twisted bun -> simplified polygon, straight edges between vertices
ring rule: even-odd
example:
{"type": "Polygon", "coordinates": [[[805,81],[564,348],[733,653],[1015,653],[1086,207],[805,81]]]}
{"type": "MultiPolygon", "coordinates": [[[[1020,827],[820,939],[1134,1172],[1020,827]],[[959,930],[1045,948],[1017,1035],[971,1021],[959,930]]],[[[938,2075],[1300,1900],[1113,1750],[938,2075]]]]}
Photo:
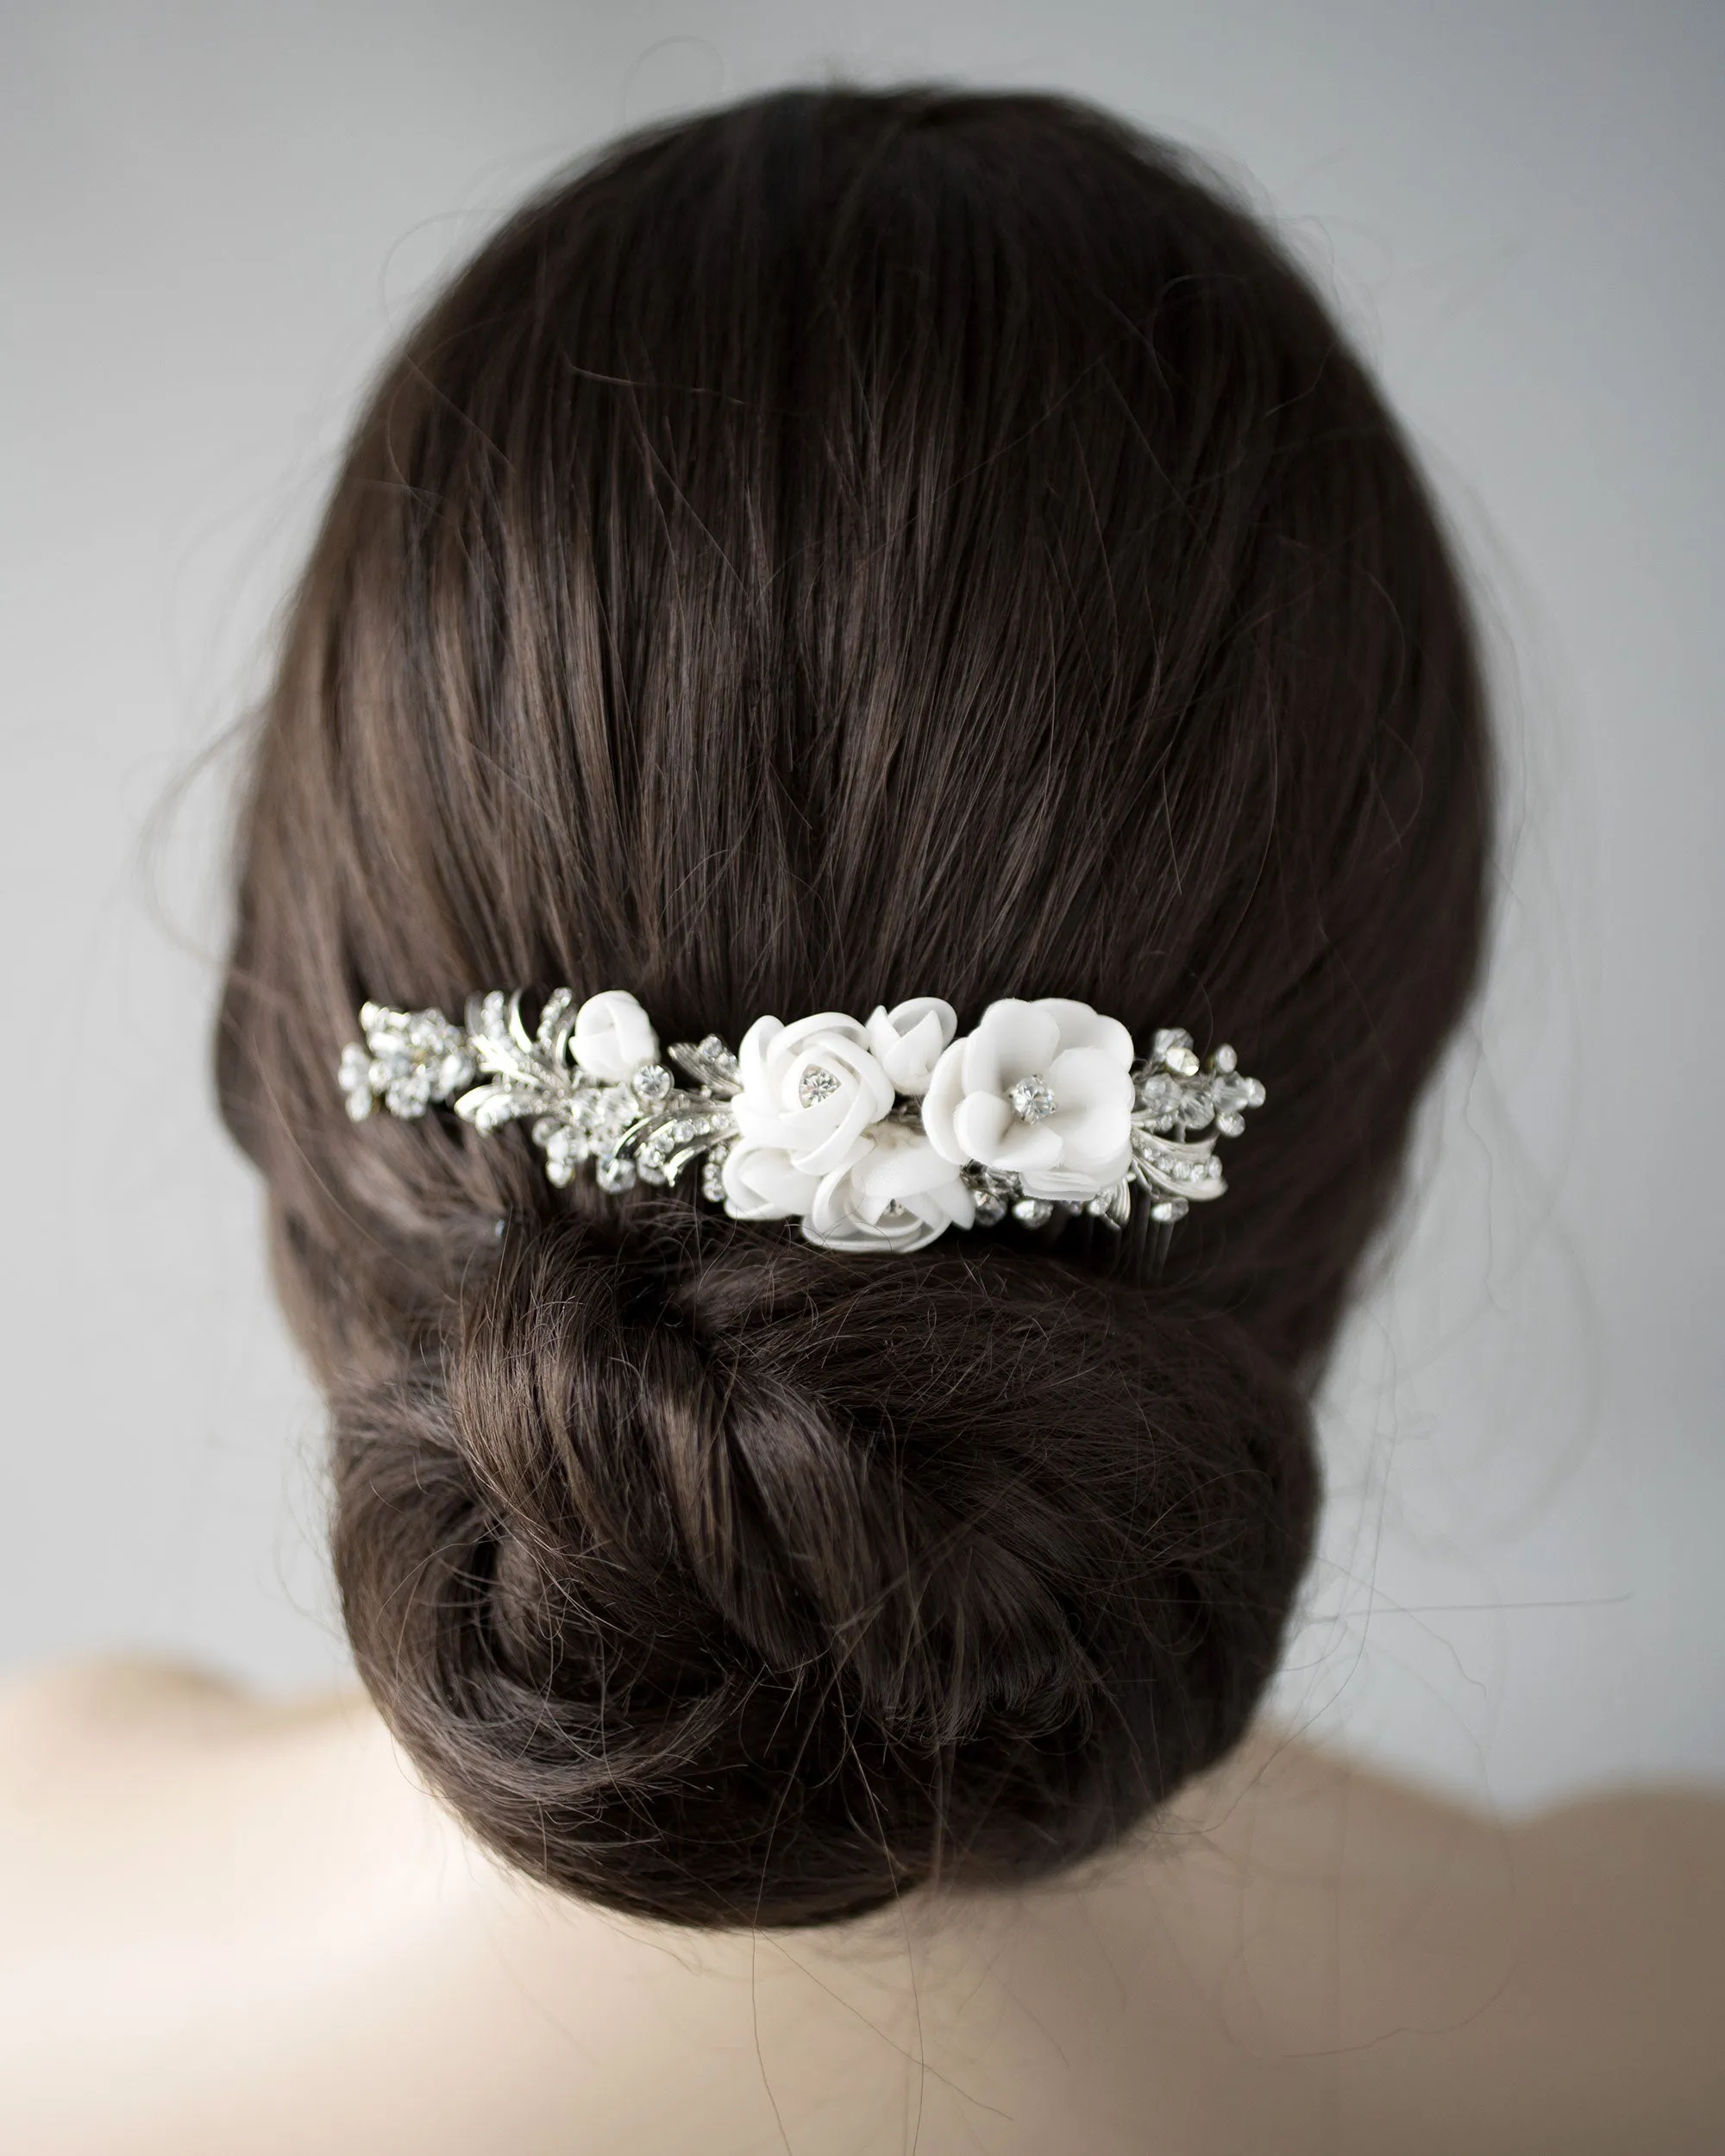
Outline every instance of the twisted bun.
{"type": "Polygon", "coordinates": [[[268,1183],[279,1281],[335,1414],[337,1565],[358,1664],[392,1727],[476,1834],[536,1875],[624,1908],[706,1924],[833,1918],[926,1879],[1018,1880],[1098,1849],[1234,1740],[1271,1669],[1310,1533],[1314,1473],[1305,1410],[1363,1251],[1393,1198],[1414,1103],[1474,978],[1488,824],[1483,723],[1470,627],[1438,525],[1391,420],[1309,290],[1260,230],[1170,154],[1057,100],[913,93],[780,95],[639,138],[524,210],[455,281],[386,373],[353,443],[295,607],[256,749],[219,1053],[223,1112],[268,1183]],[[477,987],[631,989],[668,1041],[938,992],[967,1030],[998,996],[1079,998],[1148,1041],[1162,1025],[1236,1043],[1270,1101],[1228,1153],[1229,1194],[1160,1242],[1149,1219],[950,1235],[918,1257],[837,1255],[714,1213],[687,1192],[552,1190],[519,1128],[480,1139],[448,1112],[349,1123],[331,1075],[361,1000],[455,1010],[477,987]]]}
{"type": "Polygon", "coordinates": [[[994,1882],[1032,1875],[1103,1846],[1236,1739],[1270,1669],[1307,1544],[1314,1485],[1302,1402],[1236,1326],[1220,1316],[1149,1306],[1143,1291],[999,1249],[873,1265],[671,1213],[610,1243],[572,1220],[511,1232],[488,1278],[471,1288],[442,1367],[344,1396],[337,1407],[338,1567],[355,1654],[384,1712],[446,1798],[482,1839],[539,1877],[630,1909],[702,1922],[791,1924],[856,1912],[939,1873],[994,1882]]]}

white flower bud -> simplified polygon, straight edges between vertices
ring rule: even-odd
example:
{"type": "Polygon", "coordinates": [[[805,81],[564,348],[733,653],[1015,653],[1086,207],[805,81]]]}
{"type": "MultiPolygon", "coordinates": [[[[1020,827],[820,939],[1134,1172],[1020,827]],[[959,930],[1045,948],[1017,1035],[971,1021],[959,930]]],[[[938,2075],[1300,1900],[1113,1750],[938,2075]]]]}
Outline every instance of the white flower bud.
{"type": "Polygon", "coordinates": [[[621,1082],[643,1065],[656,1062],[660,1050],[657,1038],[648,1016],[637,999],[626,991],[612,990],[599,993],[583,1003],[577,1012],[572,1046],[576,1062],[592,1077],[610,1083],[621,1082]]]}
{"type": "Polygon", "coordinates": [[[867,1022],[867,1037],[871,1050],[899,1094],[919,1097],[926,1092],[937,1061],[957,1033],[957,1016],[951,1006],[938,997],[916,997],[896,1006],[890,1011],[878,1006],[867,1022]]]}

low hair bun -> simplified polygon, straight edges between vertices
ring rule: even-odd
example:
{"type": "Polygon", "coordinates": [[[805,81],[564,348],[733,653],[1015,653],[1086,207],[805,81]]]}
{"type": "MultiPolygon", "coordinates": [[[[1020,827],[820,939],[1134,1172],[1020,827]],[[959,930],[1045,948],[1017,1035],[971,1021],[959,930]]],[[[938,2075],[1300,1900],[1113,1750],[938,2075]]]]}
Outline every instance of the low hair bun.
{"type": "Polygon", "coordinates": [[[1041,1873],[1103,1846],[1237,1739],[1272,1665],[1308,1544],[1314,1478],[1302,1405],[1230,1322],[1010,1247],[879,1263],[666,1210],[622,1240],[570,1219],[511,1229],[486,1277],[469,1282],[441,1367],[337,1401],[337,1569],[357,1659],[386,1718],[425,1775],[480,1839],[536,1877],[630,1911],[692,1923],[794,1925],[862,1911],[927,1879],[994,1883],[1041,1873]]]}

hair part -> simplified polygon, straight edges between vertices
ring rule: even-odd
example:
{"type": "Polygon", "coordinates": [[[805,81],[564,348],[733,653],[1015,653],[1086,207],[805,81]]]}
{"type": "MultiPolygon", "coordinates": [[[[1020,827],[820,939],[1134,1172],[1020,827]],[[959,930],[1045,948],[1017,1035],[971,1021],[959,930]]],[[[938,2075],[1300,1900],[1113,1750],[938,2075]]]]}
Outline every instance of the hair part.
{"type": "Polygon", "coordinates": [[[924,1882],[1026,1879],[1107,1846],[1239,1739],[1272,1670],[1309,1546],[1317,1484],[1307,1404],[1363,1252],[1395,1195],[1413,1106],[1474,982],[1483,929],[1489,767],[1473,636],[1446,542],[1396,426],[1308,285],[1260,227],[1175,153],[1065,100],[913,91],[782,93],[632,138],[517,215],[414,329],[361,417],[296,601],[253,761],[219,1052],[223,1112],[268,1181],[278,1279],[334,1412],[336,1567],[357,1664],[391,1728],[475,1834],[536,1876],[619,1907],[696,1924],[804,1923],[859,1911],[924,1882]],[[938,992],[969,1021],[997,995],[1082,997],[1147,1037],[1161,1024],[1233,1039],[1270,1098],[1230,1155],[1231,1195],[1163,1238],[1147,1219],[950,1237],[914,1257],[844,1257],[701,1210],[688,1192],[550,1190],[522,1133],[479,1141],[449,1116],[349,1125],[331,1073],[361,999],[454,1009],[477,987],[630,987],[669,1037],[938,992]]]}

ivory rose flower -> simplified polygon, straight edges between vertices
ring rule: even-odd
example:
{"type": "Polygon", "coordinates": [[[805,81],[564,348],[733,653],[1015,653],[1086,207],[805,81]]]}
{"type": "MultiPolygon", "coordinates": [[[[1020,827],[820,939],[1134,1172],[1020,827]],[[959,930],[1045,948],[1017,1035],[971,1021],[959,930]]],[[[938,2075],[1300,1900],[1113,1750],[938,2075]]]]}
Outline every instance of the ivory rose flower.
{"type": "Polygon", "coordinates": [[[1083,1200],[1118,1183],[1131,1165],[1132,1039],[1125,1025],[1074,1000],[1006,1000],[989,1005],[974,1032],[953,1042],[939,1058],[922,1106],[923,1123],[936,1151],[955,1166],[970,1162],[1019,1177],[1027,1196],[1054,1200],[1083,1200]]]}
{"type": "Polygon", "coordinates": [[[730,1146],[720,1171],[724,1196],[724,1209],[732,1218],[750,1220],[777,1219],[806,1216],[820,1187],[820,1178],[794,1168],[783,1148],[740,1140],[730,1146]]]}
{"type": "Polygon", "coordinates": [[[957,1018],[951,1006],[938,997],[917,997],[895,1006],[891,1011],[878,1006],[867,1023],[867,1041],[899,1094],[919,1096],[926,1092],[938,1058],[955,1037],[957,1018]]]}
{"type": "Polygon", "coordinates": [[[938,1155],[924,1132],[909,1124],[886,1122],[875,1125],[861,1156],[851,1164],[823,1178],[807,1210],[803,1232],[809,1241],[830,1249],[855,1251],[911,1251],[925,1247],[950,1227],[969,1228],[975,1219],[975,1199],[953,1165],[938,1155]]]}
{"type": "Polygon", "coordinates": [[[765,1016],[750,1026],[739,1045],[737,1077],[741,1089],[732,1103],[741,1138],[756,1144],[781,1150],[796,1170],[818,1178],[847,1167],[857,1156],[865,1132],[894,1105],[894,1084],[871,1051],[864,1027],[841,1013],[824,1012],[787,1025],[765,1016]]]}
{"type": "Polygon", "coordinates": [[[611,990],[589,998],[577,1011],[572,1044],[574,1057],[582,1070],[595,1079],[613,1083],[625,1080],[642,1066],[657,1061],[660,1045],[649,1018],[637,1000],[626,991],[611,990]]]}

